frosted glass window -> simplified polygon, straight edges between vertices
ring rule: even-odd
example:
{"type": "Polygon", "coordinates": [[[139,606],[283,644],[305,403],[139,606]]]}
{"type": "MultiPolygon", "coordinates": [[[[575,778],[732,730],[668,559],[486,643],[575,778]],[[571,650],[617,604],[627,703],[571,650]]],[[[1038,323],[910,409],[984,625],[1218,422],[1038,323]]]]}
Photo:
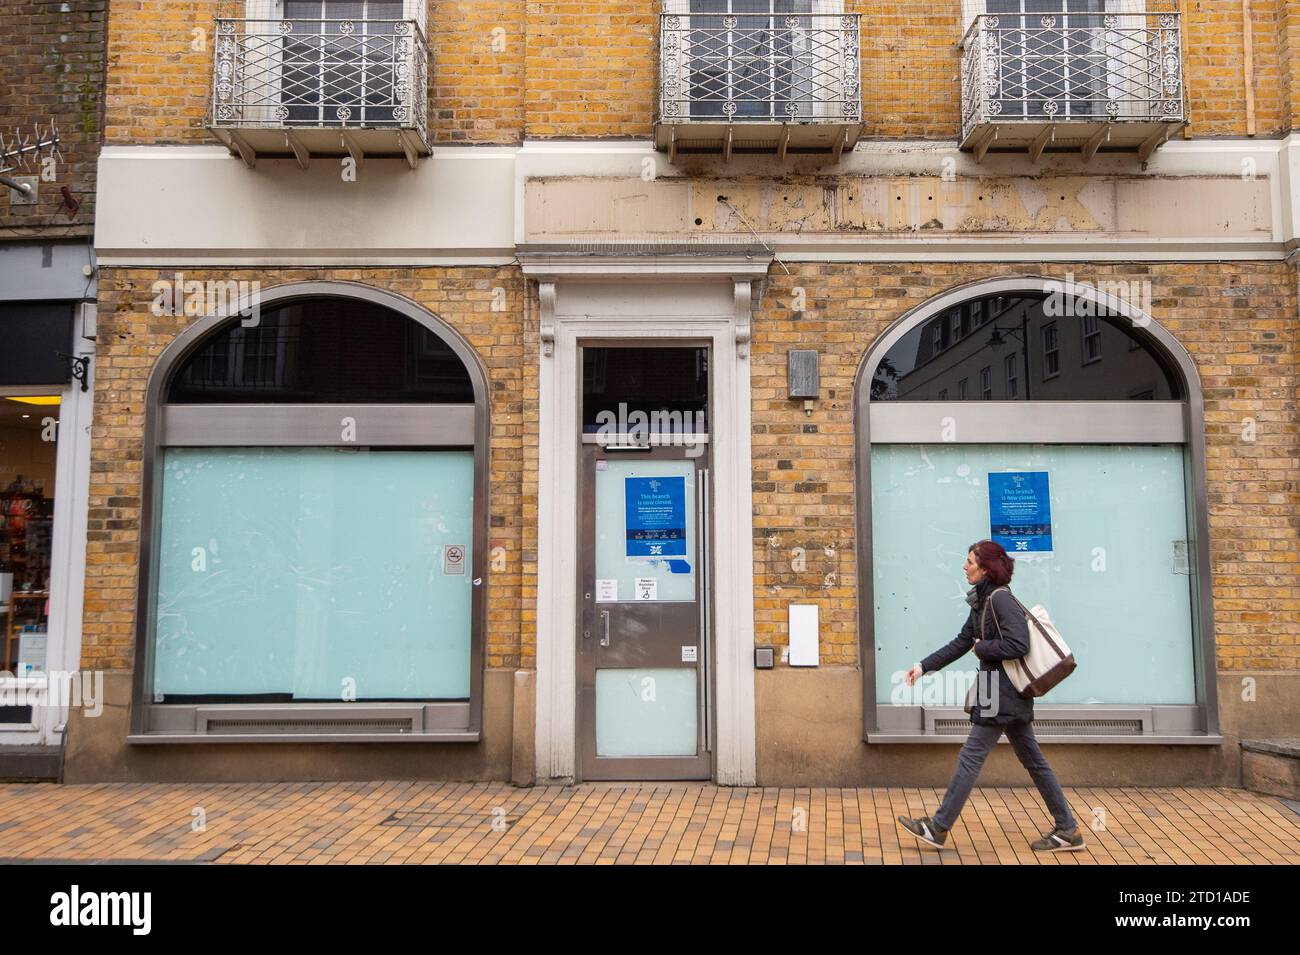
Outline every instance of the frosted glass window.
{"type": "Polygon", "coordinates": [[[612,668],[596,670],[596,748],[598,756],[695,756],[697,751],[697,671],[693,668],[612,668]]]}
{"type": "Polygon", "coordinates": [[[163,454],[153,688],[154,696],[210,696],[273,701],[344,701],[351,687],[357,700],[467,699],[470,692],[473,453],[466,451],[337,451],[329,449],[171,448],[163,454]]]}
{"type": "MultiPolygon", "coordinates": [[[[1050,556],[1025,555],[1017,558],[1012,590],[1028,608],[1042,602],[1077,657],[1079,669],[1040,701],[1051,704],[1194,704],[1195,697],[1183,453],[1181,445],[876,445],[871,452],[872,526],[877,700],[889,701],[893,677],[956,636],[968,614],[962,568],[969,544],[991,535],[988,473],[995,471],[1047,471],[1051,527],[1050,556]]],[[[979,662],[972,652],[948,668],[975,671],[979,662]]]]}
{"type": "Polygon", "coordinates": [[[640,600],[695,601],[696,543],[695,470],[694,461],[606,460],[596,462],[596,547],[595,562],[598,593],[607,593],[610,586],[599,581],[613,581],[618,602],[640,600]]]}

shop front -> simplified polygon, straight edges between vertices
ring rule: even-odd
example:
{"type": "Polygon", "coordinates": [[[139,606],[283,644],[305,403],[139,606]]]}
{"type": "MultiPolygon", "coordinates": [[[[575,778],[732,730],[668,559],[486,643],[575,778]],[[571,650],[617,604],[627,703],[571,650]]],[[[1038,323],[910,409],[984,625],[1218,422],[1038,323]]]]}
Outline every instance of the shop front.
{"type": "Polygon", "coordinates": [[[130,745],[292,742],[402,743],[478,742],[482,722],[486,423],[485,389],[473,353],[431,315],[392,294],[344,283],[301,283],[264,292],[257,319],[212,315],[192,325],[173,342],[152,371],[146,419],[143,527],[130,745]]]}
{"type": "Polygon", "coordinates": [[[1150,316],[1113,295],[1042,279],[1005,278],[958,287],[898,320],[876,343],[863,363],[857,394],[860,586],[865,738],[869,744],[941,742],[965,734],[964,684],[941,672],[907,688],[900,676],[959,621],[964,589],[957,574],[970,543],[991,537],[1015,559],[1014,591],[1029,605],[1044,604],[1081,663],[1076,673],[1035,703],[1035,729],[1040,740],[1053,743],[1222,744],[1217,701],[1203,413],[1199,375],[1185,348],[1150,316]]]}
{"type": "Polygon", "coordinates": [[[69,705],[95,706],[92,680],[82,694],[79,665],[89,453],[94,312],[81,297],[87,283],[75,255],[84,263],[85,249],[49,248],[48,267],[67,279],[24,270],[22,249],[11,249],[3,266],[15,269],[0,298],[0,749],[0,777],[49,779],[58,775],[60,748],[69,705]],[[16,298],[44,294],[48,298],[16,298]]]}

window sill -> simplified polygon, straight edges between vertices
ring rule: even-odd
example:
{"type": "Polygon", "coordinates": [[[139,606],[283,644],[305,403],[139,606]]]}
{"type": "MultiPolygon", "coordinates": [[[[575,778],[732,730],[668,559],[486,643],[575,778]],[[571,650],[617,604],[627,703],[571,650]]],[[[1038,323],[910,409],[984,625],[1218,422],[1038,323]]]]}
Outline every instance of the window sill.
{"type": "Polygon", "coordinates": [[[477,743],[481,741],[481,733],[467,730],[408,733],[270,733],[266,734],[202,733],[152,733],[127,735],[126,742],[131,745],[182,744],[308,743],[312,744],[329,743],[477,743]]]}
{"type": "MultiPolygon", "coordinates": [[[[1102,734],[1092,735],[1070,734],[1040,734],[1036,732],[1035,737],[1040,744],[1139,745],[1188,745],[1221,746],[1226,741],[1221,735],[1197,734],[1102,734]]],[[[966,738],[964,734],[867,733],[863,739],[869,744],[963,744],[966,738]]],[[[1010,743],[1004,733],[997,745],[1010,743]]]]}

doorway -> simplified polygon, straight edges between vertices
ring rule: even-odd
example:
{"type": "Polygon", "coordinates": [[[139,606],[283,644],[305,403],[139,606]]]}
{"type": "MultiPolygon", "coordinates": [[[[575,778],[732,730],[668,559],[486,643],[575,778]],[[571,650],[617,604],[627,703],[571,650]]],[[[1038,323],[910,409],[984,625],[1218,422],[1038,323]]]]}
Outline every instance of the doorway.
{"type": "Polygon", "coordinates": [[[580,346],[583,381],[580,449],[577,677],[578,779],[709,779],[713,776],[712,671],[710,560],[711,519],[708,420],[709,349],[705,346],[580,346]]]}

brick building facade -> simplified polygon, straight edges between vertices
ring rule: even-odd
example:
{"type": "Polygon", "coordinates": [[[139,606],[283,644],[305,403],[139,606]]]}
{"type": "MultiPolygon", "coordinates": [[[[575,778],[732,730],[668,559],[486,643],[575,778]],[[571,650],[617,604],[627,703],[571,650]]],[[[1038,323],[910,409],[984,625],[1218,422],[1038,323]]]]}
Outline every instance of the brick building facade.
{"type": "MultiPolygon", "coordinates": [[[[967,543],[991,532],[983,470],[1048,472],[1057,552],[1026,569],[1025,599],[1046,603],[1080,657],[1080,674],[1039,704],[1039,736],[1069,783],[1239,783],[1241,737],[1293,734],[1297,719],[1297,276],[1296,2],[1062,4],[1056,21],[1006,3],[800,1],[766,9],[706,0],[528,3],[498,0],[373,3],[332,26],[328,3],[112,3],[97,250],[101,268],[81,667],[106,672],[107,715],[71,718],[68,778],[209,779],[407,776],[517,780],[701,776],[729,784],[936,784],[947,780],[960,700],[890,702],[890,673],[948,640],[964,619],[957,574],[967,543]],[[204,448],[165,389],[231,316],[158,313],[157,288],[182,281],[257,283],[273,304],[368,289],[467,354],[484,384],[469,408],[488,434],[475,459],[486,482],[464,640],[482,685],[451,701],[422,694],[331,700],[204,684],[159,641],[158,587],[166,588],[175,501],[147,481],[174,447],[204,448]],[[694,599],[665,600],[682,572],[602,552],[608,475],[642,473],[594,440],[583,397],[639,387],[619,348],[702,348],[708,370],[709,449],[699,459],[655,451],[652,479],[684,478],[683,546],[694,599]],[[883,357],[950,320],[953,342],[1021,335],[998,310],[1029,301],[1035,338],[988,357],[987,408],[934,397],[972,463],[924,488],[913,483],[948,438],[927,433],[926,405],[868,394],[883,357]],[[1085,320],[1041,331],[1052,282],[1098,302],[1107,322],[1168,375],[1174,398],[1143,403],[1136,379],[1089,410],[1011,403],[1047,379],[1057,334],[1092,349],[1085,320]],[[592,641],[612,636],[682,644],[681,659],[605,657],[592,641]],[[935,516],[911,544],[890,538],[886,489],[935,516]],[[1133,628],[1100,635],[1071,587],[1090,601],[1114,600],[1133,628]],[[791,352],[816,352],[816,393],[792,396],[791,352]],[[389,96],[427,120],[420,130],[391,112],[339,118],[339,106],[372,111],[389,96]],[[1145,530],[1140,517],[1177,497],[1182,531],[1145,530]],[[807,621],[790,607],[816,607],[813,667],[789,634],[807,621]],[[424,710],[405,730],[377,729],[415,699],[424,710]],[[973,479],[982,514],[948,491],[973,479]],[[634,583],[662,616],[625,606],[634,583]],[[1044,55],[1063,72],[1043,78],[1024,64],[1044,55]],[[1147,470],[1143,447],[1182,463],[1147,470]],[[1099,548],[1124,572],[1096,575],[1099,548]],[[601,683],[614,670],[654,685],[601,683]]],[[[304,444],[248,425],[249,444],[283,450],[304,444]]],[[[1013,760],[994,757],[989,781],[1019,780],[1013,760]]]]}

